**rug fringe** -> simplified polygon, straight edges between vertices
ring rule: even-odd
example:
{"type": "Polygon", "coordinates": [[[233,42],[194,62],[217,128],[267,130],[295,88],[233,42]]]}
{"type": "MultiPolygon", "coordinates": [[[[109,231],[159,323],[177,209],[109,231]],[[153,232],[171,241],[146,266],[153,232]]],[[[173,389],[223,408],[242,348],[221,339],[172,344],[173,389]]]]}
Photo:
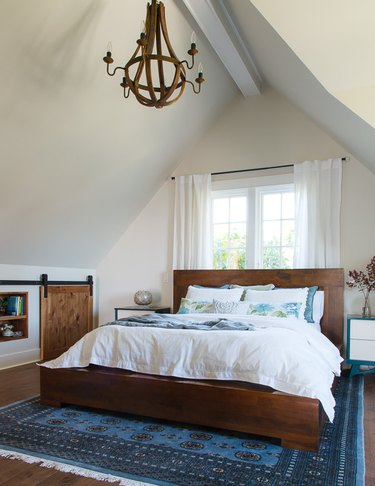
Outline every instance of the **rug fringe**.
{"type": "Polygon", "coordinates": [[[66,472],[80,476],[113,483],[117,482],[121,486],[152,486],[152,484],[124,478],[105,473],[103,473],[80,467],[59,462],[28,455],[21,453],[8,451],[0,448],[0,457],[13,460],[20,460],[29,464],[36,464],[39,466],[47,468],[52,468],[62,472],[66,472]]]}

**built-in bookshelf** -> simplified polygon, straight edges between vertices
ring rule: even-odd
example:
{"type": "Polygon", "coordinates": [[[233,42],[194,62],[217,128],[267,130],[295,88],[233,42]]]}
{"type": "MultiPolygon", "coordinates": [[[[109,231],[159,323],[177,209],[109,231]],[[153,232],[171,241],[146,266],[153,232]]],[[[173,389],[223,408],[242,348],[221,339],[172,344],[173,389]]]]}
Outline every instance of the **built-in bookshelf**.
{"type": "Polygon", "coordinates": [[[28,292],[20,292],[16,291],[14,292],[0,292],[0,328],[1,330],[7,322],[12,328],[11,330],[14,334],[10,336],[4,336],[2,331],[0,330],[0,342],[9,341],[20,339],[24,339],[28,337],[28,292]]]}

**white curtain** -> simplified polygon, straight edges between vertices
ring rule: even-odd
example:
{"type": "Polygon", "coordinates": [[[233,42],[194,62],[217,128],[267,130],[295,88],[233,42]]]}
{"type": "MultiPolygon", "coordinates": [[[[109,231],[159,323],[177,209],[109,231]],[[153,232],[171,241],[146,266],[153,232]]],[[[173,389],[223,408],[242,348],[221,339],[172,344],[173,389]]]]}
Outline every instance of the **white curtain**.
{"type": "Polygon", "coordinates": [[[340,266],[340,216],[342,169],[342,159],[330,159],[322,161],[317,160],[294,164],[295,199],[296,205],[296,238],[294,262],[294,268],[331,268],[340,266]]]}
{"type": "Polygon", "coordinates": [[[198,175],[177,176],[175,179],[175,203],[174,226],[174,249],[173,253],[174,265],[174,269],[207,269],[212,268],[211,227],[211,174],[204,174],[198,175]]]}

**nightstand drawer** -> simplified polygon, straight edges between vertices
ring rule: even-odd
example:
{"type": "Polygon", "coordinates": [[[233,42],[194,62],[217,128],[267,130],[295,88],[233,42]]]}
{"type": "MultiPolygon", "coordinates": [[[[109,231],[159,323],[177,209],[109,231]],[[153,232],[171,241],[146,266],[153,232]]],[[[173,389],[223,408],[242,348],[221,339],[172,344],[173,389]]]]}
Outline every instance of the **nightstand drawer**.
{"type": "Polygon", "coordinates": [[[350,319],[350,339],[371,339],[375,340],[375,320],[370,320],[350,319]]]}
{"type": "Polygon", "coordinates": [[[350,354],[349,359],[352,360],[371,361],[375,361],[375,341],[350,339],[350,354]]]}

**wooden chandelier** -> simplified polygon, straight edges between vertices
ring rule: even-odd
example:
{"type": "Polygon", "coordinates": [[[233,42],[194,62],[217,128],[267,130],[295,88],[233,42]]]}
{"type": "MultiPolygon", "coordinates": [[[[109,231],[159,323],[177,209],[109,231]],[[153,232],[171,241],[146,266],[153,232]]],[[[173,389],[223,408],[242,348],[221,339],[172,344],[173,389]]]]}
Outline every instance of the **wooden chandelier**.
{"type": "Polygon", "coordinates": [[[154,0],[147,4],[147,14],[144,30],[137,41],[138,45],[133,55],[124,67],[118,65],[111,74],[109,67],[114,61],[109,47],[103,60],[107,65],[107,72],[110,76],[114,76],[117,70],[122,70],[124,74],[121,85],[123,89],[124,97],[128,98],[131,91],[139,102],[144,106],[160,108],[170,105],[179,99],[183,93],[187,82],[191,85],[195,94],[201,93],[201,85],[204,81],[201,63],[198,70],[198,76],[195,80],[196,85],[186,78],[186,68],[190,70],[194,67],[194,57],[198,53],[195,42],[195,34],[192,33],[191,48],[187,51],[192,61],[190,67],[186,60],[179,61],[170,43],[166,22],[164,3],[154,0]]]}

